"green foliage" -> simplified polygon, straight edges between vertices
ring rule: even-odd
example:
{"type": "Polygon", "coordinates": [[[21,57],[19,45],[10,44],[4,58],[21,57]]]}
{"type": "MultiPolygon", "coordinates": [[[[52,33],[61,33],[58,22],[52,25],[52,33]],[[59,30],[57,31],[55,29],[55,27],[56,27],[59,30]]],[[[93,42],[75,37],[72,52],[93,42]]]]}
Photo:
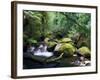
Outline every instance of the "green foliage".
{"type": "Polygon", "coordinates": [[[45,35],[44,31],[45,32],[46,32],[46,28],[49,28],[45,25],[47,25],[47,19],[45,18],[47,18],[46,14],[48,13],[44,12],[40,12],[36,11],[37,12],[33,11],[24,11],[24,24],[23,28],[25,33],[27,33],[28,36],[32,38],[33,36],[35,39],[39,39],[38,38],[42,36],[40,35],[45,35]]]}
{"type": "Polygon", "coordinates": [[[91,47],[90,42],[91,44],[91,17],[90,13],[82,13],[66,12],[58,12],[50,11],[52,12],[48,11],[38,11],[24,10],[23,13],[24,17],[23,18],[23,40],[24,42],[28,41],[30,43],[34,43],[38,44],[39,40],[40,41],[42,40],[39,38],[44,37],[45,39],[45,43],[49,46],[47,47],[52,47],[57,44],[57,42],[63,43],[62,44],[62,45],[60,49],[60,51],[71,54],[72,55],[76,49],[77,48],[81,48],[78,50],[81,50],[82,54],[89,54],[90,56],[89,50],[91,47]],[[81,46],[86,46],[85,48],[81,46]],[[83,53],[82,51],[83,49],[83,53]],[[78,36],[75,36],[76,35],[78,36]]]}
{"type": "Polygon", "coordinates": [[[32,39],[28,39],[28,42],[32,44],[33,43],[37,43],[37,40],[32,39]]]}

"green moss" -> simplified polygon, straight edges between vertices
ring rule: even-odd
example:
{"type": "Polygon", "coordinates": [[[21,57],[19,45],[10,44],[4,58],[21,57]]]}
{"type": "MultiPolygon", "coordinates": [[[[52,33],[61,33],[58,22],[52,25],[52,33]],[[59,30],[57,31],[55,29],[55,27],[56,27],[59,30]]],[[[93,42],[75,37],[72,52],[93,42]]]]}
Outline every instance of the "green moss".
{"type": "Polygon", "coordinates": [[[78,49],[78,51],[83,55],[86,57],[90,57],[90,54],[91,52],[88,47],[84,46],[78,49]]]}
{"type": "Polygon", "coordinates": [[[47,44],[49,48],[54,46],[58,43],[52,41],[48,41],[50,42],[47,42],[47,44]]]}
{"type": "Polygon", "coordinates": [[[74,45],[74,44],[70,38],[63,38],[57,42],[62,43],[68,43],[72,45],[74,45]]]}
{"type": "Polygon", "coordinates": [[[45,35],[47,38],[52,38],[53,37],[52,33],[47,31],[45,35]]]}
{"type": "Polygon", "coordinates": [[[69,38],[62,38],[59,42],[64,43],[71,42],[73,41],[69,38]]]}
{"type": "Polygon", "coordinates": [[[67,53],[68,55],[72,56],[74,53],[76,49],[74,46],[69,43],[63,43],[59,50],[61,52],[67,53]]]}
{"type": "Polygon", "coordinates": [[[44,42],[48,45],[49,48],[54,46],[58,43],[54,42],[58,40],[50,41],[49,42],[49,38],[45,38],[44,42]]]}

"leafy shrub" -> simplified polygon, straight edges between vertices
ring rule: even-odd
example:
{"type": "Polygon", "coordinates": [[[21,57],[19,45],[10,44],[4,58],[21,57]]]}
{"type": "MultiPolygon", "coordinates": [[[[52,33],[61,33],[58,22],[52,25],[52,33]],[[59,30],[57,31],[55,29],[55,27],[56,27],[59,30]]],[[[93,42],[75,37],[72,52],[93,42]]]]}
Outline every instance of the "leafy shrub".
{"type": "Polygon", "coordinates": [[[37,41],[37,40],[32,39],[28,39],[28,42],[32,44],[33,42],[33,44],[38,42],[37,41]]]}

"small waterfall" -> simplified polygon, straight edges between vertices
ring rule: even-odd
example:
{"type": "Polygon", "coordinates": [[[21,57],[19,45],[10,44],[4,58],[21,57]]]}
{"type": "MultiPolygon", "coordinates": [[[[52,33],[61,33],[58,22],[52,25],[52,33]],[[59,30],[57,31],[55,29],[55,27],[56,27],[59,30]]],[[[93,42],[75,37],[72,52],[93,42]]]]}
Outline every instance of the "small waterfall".
{"type": "Polygon", "coordinates": [[[40,45],[34,53],[34,55],[38,56],[42,56],[49,57],[53,56],[53,52],[48,52],[47,49],[47,45],[41,44],[40,45]]]}

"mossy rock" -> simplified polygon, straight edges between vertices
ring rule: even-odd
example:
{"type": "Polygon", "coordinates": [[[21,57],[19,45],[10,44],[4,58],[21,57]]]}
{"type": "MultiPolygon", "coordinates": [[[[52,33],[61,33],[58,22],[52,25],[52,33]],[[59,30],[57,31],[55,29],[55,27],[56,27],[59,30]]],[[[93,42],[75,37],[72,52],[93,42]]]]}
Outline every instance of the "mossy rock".
{"type": "Polygon", "coordinates": [[[46,43],[49,48],[55,46],[57,43],[54,41],[49,41],[49,38],[45,38],[44,42],[46,43]]]}
{"type": "Polygon", "coordinates": [[[46,43],[49,48],[54,46],[58,43],[51,41],[50,41],[46,43]]]}
{"type": "Polygon", "coordinates": [[[76,49],[72,44],[68,43],[63,43],[61,47],[60,46],[59,50],[62,54],[63,52],[67,54],[68,56],[72,56],[76,50],[76,49]]]}
{"type": "Polygon", "coordinates": [[[89,56],[90,58],[90,54],[91,52],[88,47],[84,46],[78,49],[79,53],[88,58],[89,56]]]}
{"type": "Polygon", "coordinates": [[[59,42],[64,43],[71,42],[73,41],[69,38],[61,38],[63,39],[59,40],[59,42]]]}
{"type": "Polygon", "coordinates": [[[43,42],[48,43],[49,38],[48,37],[43,40],[45,41],[43,42]]]}
{"type": "Polygon", "coordinates": [[[74,45],[74,44],[70,38],[62,38],[62,39],[58,41],[61,43],[69,43],[73,45],[74,45]]]}

